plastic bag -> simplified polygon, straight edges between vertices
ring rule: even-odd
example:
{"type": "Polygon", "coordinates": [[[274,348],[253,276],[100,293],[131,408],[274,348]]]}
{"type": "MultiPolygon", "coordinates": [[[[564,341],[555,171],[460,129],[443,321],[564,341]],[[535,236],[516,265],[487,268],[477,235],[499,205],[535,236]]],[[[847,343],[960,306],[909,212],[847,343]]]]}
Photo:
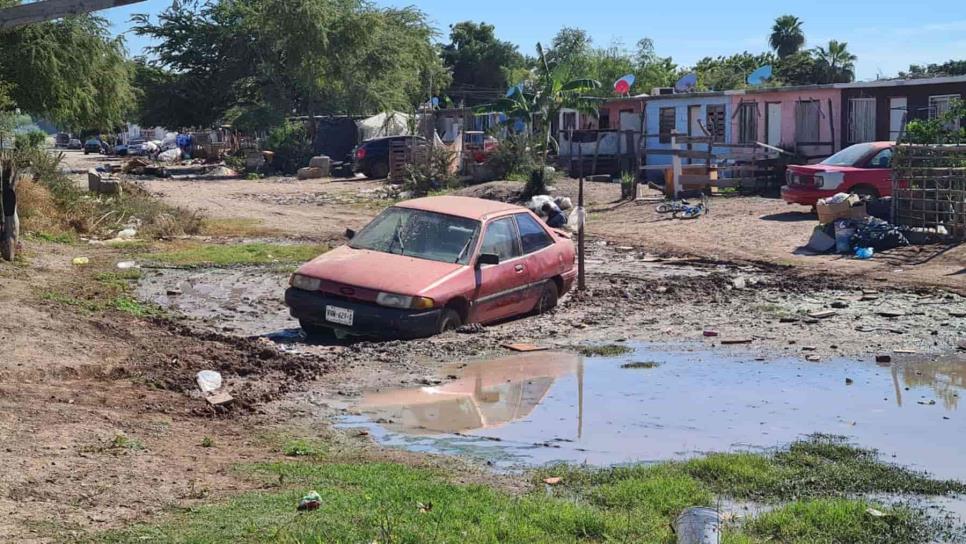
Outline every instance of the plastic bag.
{"type": "Polygon", "coordinates": [[[573,232],[578,232],[581,226],[585,225],[586,215],[585,209],[581,207],[577,207],[570,213],[566,227],[573,232]]]}
{"type": "Polygon", "coordinates": [[[196,381],[200,389],[206,394],[216,391],[221,388],[223,382],[221,374],[219,372],[208,370],[197,372],[196,381]]]}

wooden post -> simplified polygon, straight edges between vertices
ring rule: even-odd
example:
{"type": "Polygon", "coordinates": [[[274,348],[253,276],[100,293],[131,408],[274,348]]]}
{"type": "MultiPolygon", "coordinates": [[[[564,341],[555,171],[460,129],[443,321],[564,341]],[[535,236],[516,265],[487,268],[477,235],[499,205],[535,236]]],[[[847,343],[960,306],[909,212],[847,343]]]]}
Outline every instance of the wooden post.
{"type": "Polygon", "coordinates": [[[832,109],[833,105],[832,99],[828,99],[829,115],[830,130],[832,154],[836,153],[838,150],[835,144],[835,131],[833,111],[832,109]]]}
{"type": "MultiPolygon", "coordinates": [[[[682,174],[682,167],[681,158],[677,153],[672,156],[672,178],[674,189],[674,199],[677,200],[681,189],[681,185],[680,178],[682,174]]],[[[672,133],[671,138],[671,149],[676,151],[680,149],[677,139],[676,133],[672,133]]]]}
{"type": "Polygon", "coordinates": [[[579,221],[578,238],[578,291],[586,291],[585,276],[585,232],[584,221],[586,218],[586,213],[584,209],[584,170],[582,156],[582,148],[578,148],[578,159],[580,172],[579,177],[578,202],[578,213],[583,214],[583,217],[578,216],[579,221]]]}
{"type": "Polygon", "coordinates": [[[0,209],[2,213],[0,224],[0,258],[10,261],[14,261],[19,233],[19,217],[18,219],[15,187],[17,179],[17,174],[15,166],[12,161],[0,160],[0,209]]]}

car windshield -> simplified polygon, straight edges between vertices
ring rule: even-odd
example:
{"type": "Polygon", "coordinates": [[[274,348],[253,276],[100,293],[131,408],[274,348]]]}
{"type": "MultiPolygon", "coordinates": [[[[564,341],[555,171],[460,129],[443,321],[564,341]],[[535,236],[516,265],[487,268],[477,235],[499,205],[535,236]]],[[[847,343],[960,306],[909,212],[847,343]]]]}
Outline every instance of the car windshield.
{"type": "Polygon", "coordinates": [[[352,248],[399,254],[429,260],[467,265],[481,224],[474,220],[437,213],[400,207],[391,207],[377,217],[353,238],[349,244],[352,248]]]}
{"type": "Polygon", "coordinates": [[[856,144],[845,149],[831,156],[819,164],[834,166],[853,166],[876,147],[872,144],[856,144]]]}

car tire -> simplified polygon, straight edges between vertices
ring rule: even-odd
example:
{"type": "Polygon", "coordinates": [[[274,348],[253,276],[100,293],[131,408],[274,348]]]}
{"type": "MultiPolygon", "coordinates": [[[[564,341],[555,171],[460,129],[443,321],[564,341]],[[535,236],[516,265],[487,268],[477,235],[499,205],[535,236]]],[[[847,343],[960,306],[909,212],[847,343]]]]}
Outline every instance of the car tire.
{"type": "Polygon", "coordinates": [[[873,187],[865,185],[861,185],[852,188],[850,192],[858,196],[863,197],[867,196],[871,198],[879,198],[880,196],[879,191],[873,187]]]}
{"type": "Polygon", "coordinates": [[[366,176],[371,179],[383,179],[388,177],[389,173],[389,166],[388,162],[377,162],[371,166],[366,176]]]}
{"type": "Polygon", "coordinates": [[[557,305],[559,297],[556,284],[552,281],[548,281],[544,285],[541,292],[540,297],[537,302],[534,310],[536,314],[544,314],[554,309],[557,305]]]}
{"type": "Polygon", "coordinates": [[[308,339],[320,340],[321,339],[334,339],[334,332],[331,328],[314,324],[304,320],[299,320],[300,326],[308,339]]]}
{"type": "Polygon", "coordinates": [[[455,330],[462,326],[462,319],[457,311],[450,309],[445,309],[440,316],[437,328],[437,333],[440,334],[455,330]]]}

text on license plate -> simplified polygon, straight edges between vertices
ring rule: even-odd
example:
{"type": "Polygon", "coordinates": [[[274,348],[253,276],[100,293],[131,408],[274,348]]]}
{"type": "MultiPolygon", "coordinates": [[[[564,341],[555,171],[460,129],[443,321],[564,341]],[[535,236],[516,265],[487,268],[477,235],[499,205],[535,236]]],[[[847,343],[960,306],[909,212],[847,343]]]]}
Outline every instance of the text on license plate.
{"type": "Polygon", "coordinates": [[[353,310],[327,305],[325,309],[325,319],[330,322],[347,326],[353,326],[354,312],[353,310]]]}

